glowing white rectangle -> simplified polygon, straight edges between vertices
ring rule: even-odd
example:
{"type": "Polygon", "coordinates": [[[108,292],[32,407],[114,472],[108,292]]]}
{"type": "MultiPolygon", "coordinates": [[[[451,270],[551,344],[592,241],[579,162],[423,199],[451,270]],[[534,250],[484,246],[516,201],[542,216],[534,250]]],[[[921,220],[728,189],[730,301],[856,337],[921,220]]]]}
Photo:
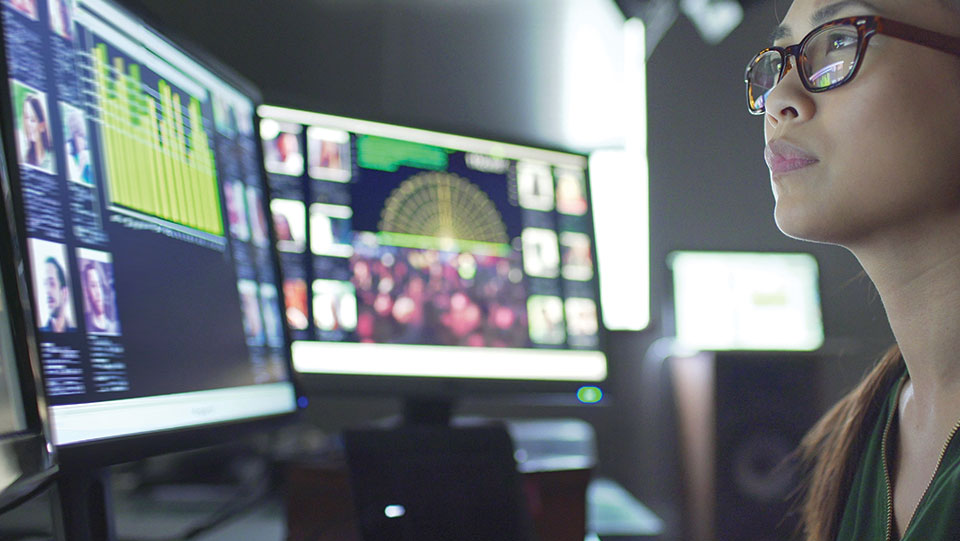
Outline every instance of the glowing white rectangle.
{"type": "Polygon", "coordinates": [[[590,158],[591,193],[598,269],[603,322],[606,328],[612,330],[643,330],[650,323],[650,289],[648,171],[645,155],[634,156],[624,150],[606,150],[593,153],[590,158]]]}
{"type": "Polygon", "coordinates": [[[296,410],[296,398],[292,383],[275,383],[232,388],[182,393],[160,396],[117,400],[84,404],[53,406],[49,408],[54,444],[61,445],[84,442],[114,437],[147,433],[287,413],[296,410]]]}
{"type": "Polygon", "coordinates": [[[669,263],[673,273],[676,328],[677,341],[685,348],[704,351],[727,350],[773,350],[803,351],[819,349],[824,340],[819,291],[817,262],[811,254],[796,253],[698,252],[676,252],[670,255],[669,263]]]}
{"type": "Polygon", "coordinates": [[[474,348],[466,347],[300,341],[294,341],[292,347],[294,368],[300,373],[432,377],[558,381],[603,381],[607,375],[606,355],[598,351],[498,348],[474,348]]]}

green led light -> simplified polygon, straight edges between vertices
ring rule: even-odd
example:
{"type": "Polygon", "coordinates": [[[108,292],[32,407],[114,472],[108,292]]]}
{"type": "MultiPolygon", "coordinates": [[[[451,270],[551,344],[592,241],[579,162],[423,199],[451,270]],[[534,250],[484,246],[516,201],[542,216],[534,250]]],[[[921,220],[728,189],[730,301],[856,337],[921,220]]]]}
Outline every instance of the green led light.
{"type": "Polygon", "coordinates": [[[603,397],[603,393],[600,388],[593,386],[585,386],[577,390],[577,397],[580,402],[587,404],[594,404],[600,402],[603,397]]]}

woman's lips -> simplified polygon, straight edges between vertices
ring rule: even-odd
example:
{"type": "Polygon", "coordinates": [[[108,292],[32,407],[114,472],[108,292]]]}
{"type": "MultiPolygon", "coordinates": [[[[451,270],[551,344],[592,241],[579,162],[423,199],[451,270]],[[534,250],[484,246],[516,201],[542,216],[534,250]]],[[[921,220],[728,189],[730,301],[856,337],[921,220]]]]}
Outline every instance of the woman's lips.
{"type": "Polygon", "coordinates": [[[818,159],[810,153],[799,147],[781,140],[771,140],[765,148],[764,154],[765,162],[773,175],[788,173],[808,166],[813,164],[818,163],[818,159]]]}

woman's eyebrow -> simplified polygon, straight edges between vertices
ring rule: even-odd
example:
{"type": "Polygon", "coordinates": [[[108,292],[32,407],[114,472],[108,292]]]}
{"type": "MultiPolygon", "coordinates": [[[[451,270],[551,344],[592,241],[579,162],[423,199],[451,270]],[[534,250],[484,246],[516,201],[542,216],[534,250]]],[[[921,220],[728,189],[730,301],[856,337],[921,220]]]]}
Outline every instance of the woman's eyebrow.
{"type": "Polygon", "coordinates": [[[852,6],[855,7],[864,8],[872,13],[879,13],[880,9],[874,4],[867,0],[842,0],[826,5],[816,10],[811,16],[810,21],[812,25],[816,26],[835,18],[843,10],[852,6]]]}
{"type": "MultiPolygon", "coordinates": [[[[877,13],[881,11],[875,4],[866,0],[840,0],[817,9],[810,17],[810,24],[814,27],[833,19],[843,10],[853,6],[867,9],[873,13],[877,13]]],[[[769,38],[769,42],[774,42],[792,35],[790,27],[785,24],[781,24],[774,29],[769,38]]]]}
{"type": "Polygon", "coordinates": [[[789,26],[785,24],[781,24],[776,27],[771,33],[768,39],[769,43],[773,43],[779,40],[792,35],[792,31],[791,31],[789,26]]]}

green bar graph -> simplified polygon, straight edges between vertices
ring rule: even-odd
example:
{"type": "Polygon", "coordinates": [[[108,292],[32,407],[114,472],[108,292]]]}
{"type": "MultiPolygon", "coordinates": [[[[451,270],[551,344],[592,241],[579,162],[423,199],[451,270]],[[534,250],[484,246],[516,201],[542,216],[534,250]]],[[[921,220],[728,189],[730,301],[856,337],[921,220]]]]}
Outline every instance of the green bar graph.
{"type": "Polygon", "coordinates": [[[224,231],[213,151],[204,129],[200,102],[191,96],[185,108],[179,95],[161,78],[156,89],[157,99],[145,90],[141,78],[141,67],[133,62],[127,67],[122,57],[109,58],[106,44],[100,43],[93,49],[93,63],[96,92],[101,119],[105,174],[111,203],[207,233],[222,236],[224,231]]]}

